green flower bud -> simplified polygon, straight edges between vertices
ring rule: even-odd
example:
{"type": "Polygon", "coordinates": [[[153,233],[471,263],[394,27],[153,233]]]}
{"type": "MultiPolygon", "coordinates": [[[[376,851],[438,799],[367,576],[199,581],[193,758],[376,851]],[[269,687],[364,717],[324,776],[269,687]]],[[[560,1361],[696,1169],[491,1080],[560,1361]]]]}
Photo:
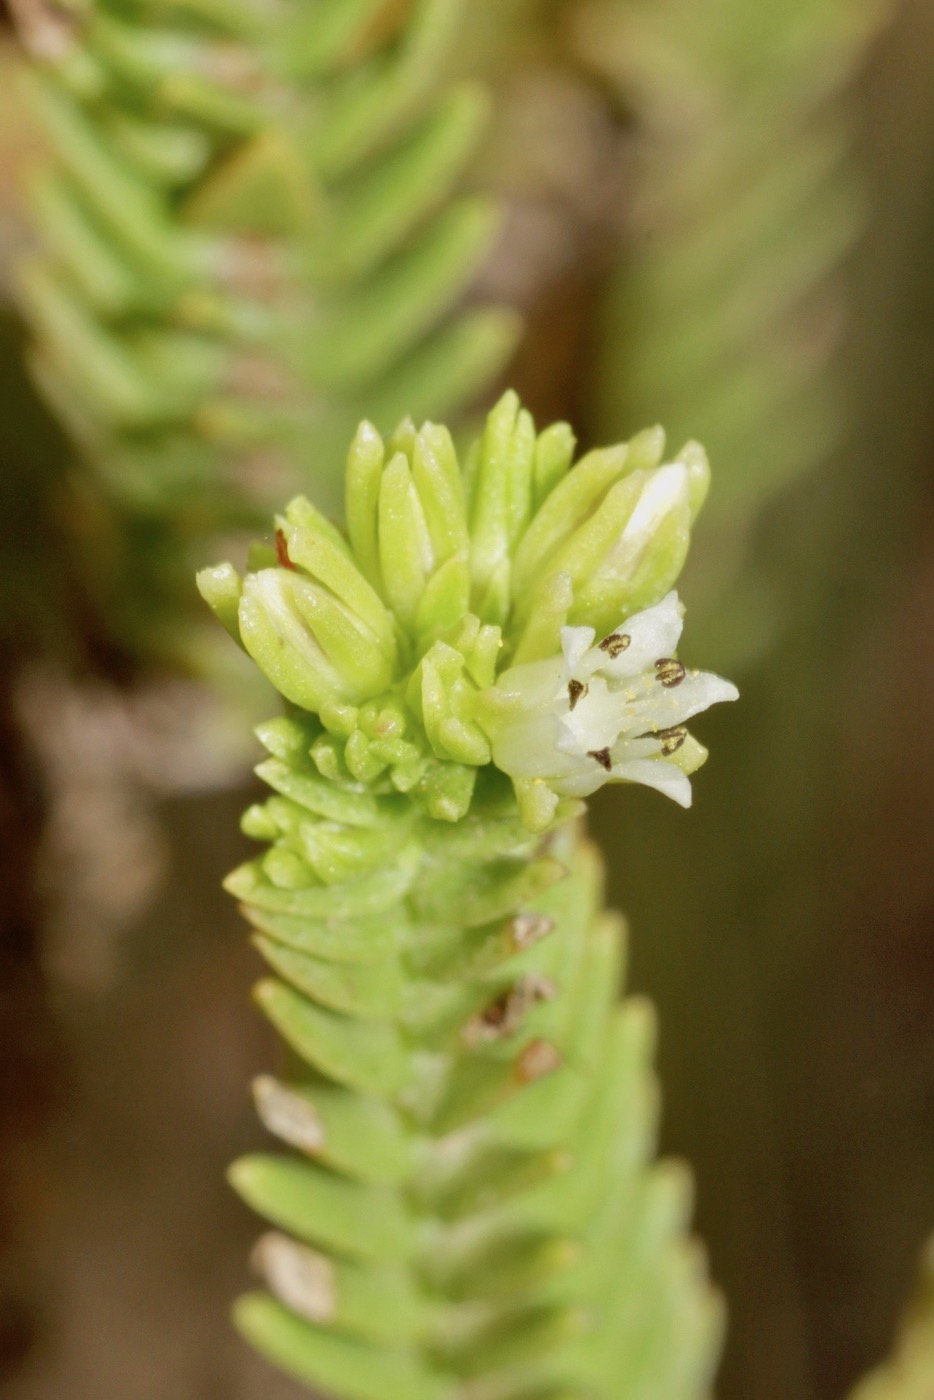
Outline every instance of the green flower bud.
{"type": "Polygon", "coordinates": [[[392,676],[392,656],[380,647],[372,631],[339,600],[305,576],[291,569],[273,568],[245,576],[239,610],[239,629],[244,647],[274,686],[289,700],[307,710],[320,712],[329,705],[359,702],[387,688],[392,676]]]}
{"type": "Polygon", "coordinates": [[[226,562],[219,565],[203,569],[197,575],[196,580],[199,591],[227,631],[237,642],[241,643],[239,627],[239,608],[242,595],[242,580],[232,564],[226,562]]]}
{"type": "Polygon", "coordinates": [[[572,623],[584,620],[599,631],[611,629],[619,618],[654,604],[669,591],[682,569],[689,549],[691,527],[706,496],[710,474],[706,455],[698,444],[688,444],[673,462],[635,475],[625,483],[639,488],[626,502],[626,518],[611,547],[588,579],[580,581],[570,616],[572,623]]]}
{"type": "Polygon", "coordinates": [[[517,554],[515,580],[524,597],[517,604],[517,617],[524,622],[538,609],[542,585],[557,573],[568,574],[576,596],[568,615],[571,622],[592,625],[598,630],[609,630],[620,617],[658,602],[669,590],[683,567],[690,541],[690,529],[707,493],[710,466],[700,445],[689,443],[674,461],[660,466],[657,461],[664,449],[664,434],[657,428],[641,436],[629,447],[603,449],[589,455],[554,489],[528,529],[517,554]]]}

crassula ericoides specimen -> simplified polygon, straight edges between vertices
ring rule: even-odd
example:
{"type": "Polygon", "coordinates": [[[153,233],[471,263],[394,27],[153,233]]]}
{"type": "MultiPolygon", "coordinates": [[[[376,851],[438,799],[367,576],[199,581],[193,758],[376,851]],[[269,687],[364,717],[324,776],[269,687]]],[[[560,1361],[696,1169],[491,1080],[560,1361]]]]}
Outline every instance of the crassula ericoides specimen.
{"type": "Polygon", "coordinates": [[[348,454],[345,528],[338,528],[303,497],[288,505],[268,543],[255,547],[243,578],[227,563],[199,575],[202,594],[285,699],[285,713],[258,729],[269,755],[257,770],[274,795],[245,813],[244,828],[265,851],[228,877],[273,975],[258,985],[257,999],[290,1048],[287,1074],[254,1085],[264,1125],[293,1150],[240,1160],[231,1174],[239,1194],[271,1224],[254,1257],[266,1289],[240,1300],[237,1322],[259,1350],[306,1383],[350,1400],[683,1400],[708,1395],[721,1322],[700,1252],[686,1233],[691,1191],[682,1169],[652,1162],[656,1111],[650,1007],[636,997],[620,1002],[622,922],[603,907],[600,857],[582,832],[583,799],[607,782],[644,783],[688,806],[691,775],[707,755],[684,725],[712,703],[736,698],[734,686],[677,659],[683,612],[674,587],[709,480],[705,453],[693,443],[667,461],[660,429],[574,461],[574,435],[562,423],[540,432],[511,393],[505,396],[462,463],[445,428],[405,422],[386,440],[364,423],[348,454]]]}

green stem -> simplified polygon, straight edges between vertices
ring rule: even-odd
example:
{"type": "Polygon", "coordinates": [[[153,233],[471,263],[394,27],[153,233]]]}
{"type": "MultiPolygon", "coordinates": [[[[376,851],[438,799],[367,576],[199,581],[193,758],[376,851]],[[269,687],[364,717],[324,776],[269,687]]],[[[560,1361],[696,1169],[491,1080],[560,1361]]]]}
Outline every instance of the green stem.
{"type": "Polygon", "coordinates": [[[650,1067],[654,1016],[642,999],[617,1000],[624,943],[620,919],[604,910],[602,861],[575,820],[540,838],[521,826],[506,778],[485,769],[469,815],[453,825],[414,813],[406,797],[363,793],[359,784],[321,781],[308,754],[320,727],[305,716],[264,727],[266,744],[298,783],[248,814],[247,830],[272,836],[268,849],[227,881],[255,929],[255,943],[277,974],[256,989],[259,1003],[294,1052],[288,1081],[258,1080],[256,1099],[266,1126],[302,1154],[249,1156],[232,1168],[234,1187],[277,1230],[260,1241],[255,1261],[269,1289],[240,1300],[237,1322],[256,1348],[300,1380],[351,1400],[607,1400],[706,1396],[720,1336],[720,1309],[698,1248],[684,1234],[691,1201],[688,1177],[677,1165],[652,1165],[657,1096],[650,1067]]]}

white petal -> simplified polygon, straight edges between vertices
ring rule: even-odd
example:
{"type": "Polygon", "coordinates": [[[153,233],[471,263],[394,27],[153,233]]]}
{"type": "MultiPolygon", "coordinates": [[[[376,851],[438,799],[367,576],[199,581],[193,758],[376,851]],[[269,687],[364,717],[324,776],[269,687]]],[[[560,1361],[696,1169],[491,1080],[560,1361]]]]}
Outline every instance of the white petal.
{"type": "Polygon", "coordinates": [[[592,646],[595,636],[595,630],[590,627],[574,627],[569,626],[561,628],[561,643],[566,666],[570,675],[575,676],[580,663],[586,653],[592,646]]]}
{"type": "Polygon", "coordinates": [[[590,680],[587,692],[579,698],[573,708],[561,717],[561,736],[557,742],[564,752],[587,753],[613,745],[627,722],[626,706],[621,696],[612,692],[601,677],[595,676],[590,680]]]}
{"type": "Polygon", "coordinates": [[[689,778],[677,767],[661,758],[633,759],[613,769],[613,779],[638,783],[658,790],[685,808],[690,808],[692,800],[692,792],[689,778]]]}
{"type": "Polygon", "coordinates": [[[552,782],[551,786],[562,796],[578,798],[588,797],[611,781],[611,775],[595,760],[587,758],[582,762],[578,762],[573,773],[552,782]]]}
{"type": "Polygon", "coordinates": [[[688,671],[678,685],[666,686],[655,680],[650,698],[642,705],[642,712],[646,720],[646,729],[669,728],[682,724],[714,704],[738,699],[738,691],[733,684],[712,673],[697,671],[688,671]]]}
{"type": "Polygon", "coordinates": [[[631,738],[621,738],[611,750],[611,755],[615,771],[623,764],[646,758],[653,758],[661,755],[662,742],[656,735],[631,738]]]}
{"type": "Polygon", "coordinates": [[[494,763],[514,777],[533,778],[549,776],[556,765],[571,764],[571,760],[561,756],[557,749],[559,721],[551,709],[538,709],[504,724],[496,732],[492,744],[494,763]]]}
{"type": "Polygon", "coordinates": [[[519,697],[524,708],[533,709],[540,705],[550,705],[566,685],[565,672],[560,658],[552,657],[544,660],[526,663],[504,671],[497,680],[497,689],[510,697],[519,697]]]}
{"type": "Polygon", "coordinates": [[[673,590],[657,604],[632,616],[617,628],[617,632],[630,638],[629,646],[614,659],[606,659],[600,667],[606,676],[619,679],[635,675],[652,667],[657,659],[673,656],[683,629],[682,609],[677,592],[673,590]]]}

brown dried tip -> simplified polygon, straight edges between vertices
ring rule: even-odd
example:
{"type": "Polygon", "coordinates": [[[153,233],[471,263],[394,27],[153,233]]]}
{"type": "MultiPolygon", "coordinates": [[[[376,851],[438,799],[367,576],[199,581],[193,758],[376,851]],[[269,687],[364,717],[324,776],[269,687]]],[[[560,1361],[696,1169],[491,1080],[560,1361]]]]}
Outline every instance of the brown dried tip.
{"type": "Polygon", "coordinates": [[[295,566],[289,556],[287,542],[284,532],[281,528],[276,530],[275,537],[275,544],[277,560],[280,567],[295,570],[295,566]]]}
{"type": "Polygon", "coordinates": [[[551,916],[525,913],[516,915],[510,922],[509,933],[513,944],[517,951],[523,951],[531,947],[552,932],[555,926],[555,921],[551,916]]]}
{"type": "Polygon", "coordinates": [[[329,1258],[292,1240],[277,1232],[269,1232],[260,1239],[253,1251],[252,1259],[253,1267],[264,1279],[275,1296],[289,1308],[311,1322],[325,1324],[333,1321],[337,1310],[337,1288],[334,1266],[329,1258]]]}
{"type": "Polygon", "coordinates": [[[527,1012],[537,1003],[553,999],[557,990],[551,981],[534,973],[521,978],[469,1021],[464,1029],[463,1037],[468,1045],[491,1041],[506,1039],[518,1030],[527,1012]]]}
{"type": "Polygon", "coordinates": [[[309,1155],[316,1156],[326,1145],[326,1133],[324,1124],[309,1099],[271,1076],[263,1075],[253,1081],[254,1100],[260,1119],[269,1132],[309,1155]]]}
{"type": "Polygon", "coordinates": [[[530,1043],[518,1057],[515,1068],[516,1076],[520,1083],[528,1084],[545,1077],[560,1068],[562,1061],[560,1055],[553,1045],[543,1040],[537,1040],[530,1043]]]}

